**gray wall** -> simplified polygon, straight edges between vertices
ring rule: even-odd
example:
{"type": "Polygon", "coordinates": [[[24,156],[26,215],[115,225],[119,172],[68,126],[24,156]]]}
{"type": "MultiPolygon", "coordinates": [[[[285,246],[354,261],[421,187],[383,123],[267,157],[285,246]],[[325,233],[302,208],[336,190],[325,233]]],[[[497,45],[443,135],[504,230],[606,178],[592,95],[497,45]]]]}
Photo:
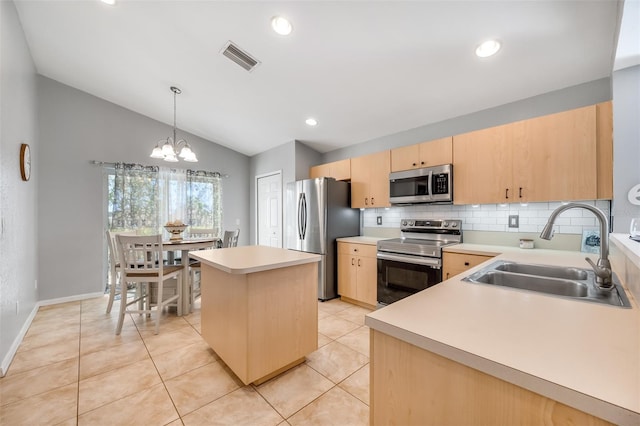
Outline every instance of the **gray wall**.
{"type": "MultiPolygon", "coordinates": [[[[40,273],[39,298],[43,300],[99,292],[104,288],[103,263],[105,246],[103,230],[104,218],[103,168],[90,164],[91,160],[110,162],[124,161],[152,165],[167,165],[162,160],[148,158],[156,141],[171,135],[171,126],[159,122],[45,77],[38,77],[38,106],[41,146],[37,170],[40,186],[38,217],[39,229],[38,248],[39,258],[38,269],[40,273]]],[[[249,157],[179,130],[179,136],[187,139],[200,159],[195,168],[228,174],[229,178],[223,180],[223,219],[225,229],[235,229],[237,219],[241,229],[248,229],[249,157]]],[[[239,244],[247,244],[249,238],[241,233],[239,244]]],[[[186,163],[176,163],[175,167],[187,168],[195,165],[186,163]]]]}
{"type": "MultiPolygon", "coordinates": [[[[250,168],[250,191],[251,196],[250,203],[250,238],[251,244],[257,244],[256,229],[256,193],[255,182],[256,176],[278,171],[282,171],[283,197],[283,222],[287,224],[286,209],[284,205],[285,189],[287,183],[308,178],[309,168],[313,165],[321,163],[321,154],[309,147],[298,141],[292,141],[251,157],[250,168]]],[[[283,246],[284,248],[285,235],[283,235],[283,246]]]]}
{"type": "Polygon", "coordinates": [[[2,374],[6,373],[10,352],[16,349],[12,345],[26,322],[37,301],[37,292],[35,288],[38,260],[36,247],[38,243],[38,225],[36,215],[38,207],[38,186],[40,178],[37,169],[29,182],[23,182],[20,175],[19,156],[21,143],[29,143],[35,170],[41,160],[40,145],[37,135],[36,71],[13,2],[0,1],[0,202],[0,358],[2,374]]]}
{"type": "Polygon", "coordinates": [[[640,206],[634,205],[629,202],[627,196],[629,190],[640,182],[640,65],[613,72],[614,154],[614,177],[613,232],[629,233],[630,221],[632,217],[640,217],[640,206]]]}
{"type": "Polygon", "coordinates": [[[329,162],[364,155],[371,153],[422,142],[504,124],[512,122],[567,110],[610,100],[612,99],[611,82],[609,78],[598,80],[529,98],[436,123],[430,124],[368,141],[345,148],[332,151],[324,154],[321,163],[329,162]]]}

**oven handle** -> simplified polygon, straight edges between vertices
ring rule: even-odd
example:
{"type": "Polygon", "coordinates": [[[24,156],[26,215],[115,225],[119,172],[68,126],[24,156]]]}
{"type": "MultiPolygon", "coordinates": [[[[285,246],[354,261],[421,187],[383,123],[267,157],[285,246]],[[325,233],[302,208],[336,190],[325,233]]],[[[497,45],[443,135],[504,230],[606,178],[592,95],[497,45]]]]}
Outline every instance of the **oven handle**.
{"type": "Polygon", "coordinates": [[[420,265],[430,266],[435,269],[441,269],[441,260],[437,258],[406,256],[398,254],[393,254],[377,252],[377,259],[401,262],[420,265]]]}

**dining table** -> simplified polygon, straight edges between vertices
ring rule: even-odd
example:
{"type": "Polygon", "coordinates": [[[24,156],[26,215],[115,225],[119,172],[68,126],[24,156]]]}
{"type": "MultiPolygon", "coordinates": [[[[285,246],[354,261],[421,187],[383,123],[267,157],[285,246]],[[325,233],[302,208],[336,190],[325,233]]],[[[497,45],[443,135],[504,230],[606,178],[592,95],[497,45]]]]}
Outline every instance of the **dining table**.
{"type": "Polygon", "coordinates": [[[175,257],[175,252],[181,252],[180,257],[181,264],[184,268],[182,283],[182,309],[183,315],[187,315],[192,310],[190,293],[192,285],[191,278],[189,271],[189,251],[217,248],[221,245],[221,239],[216,237],[211,238],[176,239],[163,241],[163,250],[168,252],[168,259],[169,263],[174,263],[175,257]]]}

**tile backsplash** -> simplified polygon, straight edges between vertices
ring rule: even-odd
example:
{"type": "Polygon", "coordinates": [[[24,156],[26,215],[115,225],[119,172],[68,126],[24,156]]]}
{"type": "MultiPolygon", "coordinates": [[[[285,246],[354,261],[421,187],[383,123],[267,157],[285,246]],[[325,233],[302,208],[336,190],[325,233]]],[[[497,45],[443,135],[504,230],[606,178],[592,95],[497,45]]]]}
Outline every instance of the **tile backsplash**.
{"type": "MultiPolygon", "coordinates": [[[[461,219],[463,223],[463,230],[472,231],[513,232],[517,233],[530,232],[540,233],[552,212],[563,203],[559,202],[539,202],[541,203],[515,204],[451,205],[437,205],[429,204],[373,209],[365,209],[363,213],[363,228],[383,227],[390,228],[399,228],[401,219],[405,218],[422,219],[461,219]],[[519,226],[513,229],[508,226],[509,215],[519,215],[519,226]],[[382,217],[382,225],[378,224],[377,219],[378,215],[382,217]]],[[[571,209],[561,214],[555,222],[555,232],[559,234],[582,234],[583,230],[597,229],[599,225],[594,214],[586,209],[571,209]]],[[[610,218],[611,204],[609,200],[588,200],[579,202],[598,207],[610,218]]]]}

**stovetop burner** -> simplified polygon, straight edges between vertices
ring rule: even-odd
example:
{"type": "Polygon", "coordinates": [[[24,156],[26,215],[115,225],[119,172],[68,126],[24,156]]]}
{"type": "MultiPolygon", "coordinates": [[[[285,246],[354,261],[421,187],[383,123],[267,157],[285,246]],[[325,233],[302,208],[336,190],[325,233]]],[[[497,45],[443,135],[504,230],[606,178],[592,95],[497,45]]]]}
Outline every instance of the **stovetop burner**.
{"type": "Polygon", "coordinates": [[[411,219],[401,219],[401,238],[392,239],[379,241],[377,245],[378,251],[385,252],[414,255],[425,257],[441,257],[442,247],[448,246],[462,242],[462,220],[433,220],[411,219]]]}

